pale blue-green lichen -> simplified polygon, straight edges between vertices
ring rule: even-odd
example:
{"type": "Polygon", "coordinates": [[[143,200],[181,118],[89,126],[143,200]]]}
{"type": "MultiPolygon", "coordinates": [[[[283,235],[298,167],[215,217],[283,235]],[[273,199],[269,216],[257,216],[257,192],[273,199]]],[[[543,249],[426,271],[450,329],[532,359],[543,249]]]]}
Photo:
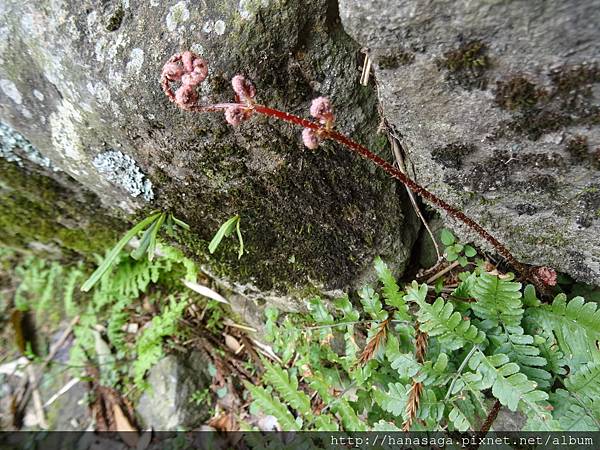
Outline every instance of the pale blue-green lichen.
{"type": "Polygon", "coordinates": [[[10,127],[0,122],[0,157],[5,159],[10,162],[13,162],[20,166],[23,166],[23,157],[38,165],[58,172],[60,169],[52,164],[52,162],[46,157],[22,135],[10,127]]]}
{"type": "Polygon", "coordinates": [[[134,197],[142,196],[147,201],[151,201],[154,197],[151,181],[144,175],[133,158],[118,151],[112,150],[100,154],[95,157],[92,162],[95,168],[109,181],[123,188],[134,197]]]}

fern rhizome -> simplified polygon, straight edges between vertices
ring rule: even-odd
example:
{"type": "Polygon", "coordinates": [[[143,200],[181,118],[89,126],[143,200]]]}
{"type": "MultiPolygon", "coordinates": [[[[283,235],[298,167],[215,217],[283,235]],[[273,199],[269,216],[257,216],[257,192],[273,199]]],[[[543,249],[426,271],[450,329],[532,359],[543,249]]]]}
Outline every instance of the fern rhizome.
{"type": "Polygon", "coordinates": [[[594,400],[600,393],[600,312],[595,302],[586,302],[581,296],[567,300],[566,294],[559,294],[549,303],[542,303],[532,286],[515,282],[511,274],[489,273],[480,259],[472,271],[462,271],[453,288],[420,284],[415,281],[401,289],[384,262],[377,258],[378,286],[364,286],[353,303],[348,296],[336,299],[330,311],[318,296],[309,303],[310,314],[280,316],[276,309],[267,307],[267,337],[283,363],[265,363],[264,386],[246,385],[252,394],[255,408],[276,417],[281,428],[286,430],[403,431],[487,431],[500,406],[519,413],[526,419],[524,431],[587,431],[600,429],[600,408],[594,400]]]}

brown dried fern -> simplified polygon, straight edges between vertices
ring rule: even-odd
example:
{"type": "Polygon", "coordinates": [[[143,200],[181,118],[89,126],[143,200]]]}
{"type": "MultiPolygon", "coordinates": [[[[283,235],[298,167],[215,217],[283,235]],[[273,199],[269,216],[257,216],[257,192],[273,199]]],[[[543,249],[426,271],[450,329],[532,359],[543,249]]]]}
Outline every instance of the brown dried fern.
{"type": "MultiPolygon", "coordinates": [[[[407,418],[403,424],[403,431],[408,432],[410,429],[417,415],[420,399],[424,388],[422,383],[416,382],[413,378],[413,383],[410,392],[408,401],[406,407],[406,412],[407,418]]],[[[428,337],[426,333],[420,331],[419,322],[415,322],[415,356],[417,361],[422,364],[424,362],[428,344],[428,337]]]]}
{"type": "Polygon", "coordinates": [[[423,384],[419,382],[413,382],[410,392],[409,397],[406,408],[407,418],[404,423],[402,429],[405,433],[406,432],[410,431],[412,424],[415,419],[417,414],[420,401],[421,395],[423,391],[423,384]]]}
{"type": "Polygon", "coordinates": [[[386,340],[390,322],[392,318],[388,318],[379,324],[379,329],[376,334],[372,337],[363,350],[356,363],[358,366],[362,366],[366,364],[370,360],[371,360],[379,348],[384,344],[386,340]]]}

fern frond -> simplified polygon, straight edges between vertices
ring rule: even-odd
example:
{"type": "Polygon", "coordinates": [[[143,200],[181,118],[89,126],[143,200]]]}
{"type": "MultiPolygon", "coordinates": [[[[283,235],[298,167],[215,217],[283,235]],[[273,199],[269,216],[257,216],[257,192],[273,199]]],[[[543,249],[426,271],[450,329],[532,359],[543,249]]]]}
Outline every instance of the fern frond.
{"type": "Polygon", "coordinates": [[[188,298],[184,296],[177,300],[174,296],[169,296],[169,302],[164,308],[161,315],[153,317],[150,327],[144,329],[136,344],[136,348],[137,358],[134,363],[133,367],[135,384],[140,388],[144,388],[145,386],[143,379],[147,370],[151,368],[163,356],[162,341],[164,337],[174,335],[177,331],[177,326],[180,318],[188,304],[188,298]]]}
{"type": "Polygon", "coordinates": [[[375,398],[383,410],[391,413],[397,417],[404,417],[409,396],[411,384],[406,385],[398,382],[396,383],[389,383],[387,392],[376,391],[375,398]]]}
{"type": "Polygon", "coordinates": [[[469,366],[473,371],[481,373],[482,378],[479,384],[480,389],[492,388],[492,393],[503,405],[508,407],[511,411],[516,411],[520,400],[524,395],[533,391],[537,386],[535,382],[528,380],[524,374],[519,372],[519,366],[515,363],[510,362],[509,357],[503,354],[498,354],[491,356],[485,356],[481,351],[477,351],[471,358],[469,362],[469,366]]]}
{"type": "Polygon", "coordinates": [[[73,317],[77,315],[79,309],[74,300],[74,296],[77,282],[83,275],[83,271],[78,267],[71,270],[68,275],[65,284],[63,298],[64,309],[67,316],[69,317],[73,317]]]}
{"type": "Polygon", "coordinates": [[[343,426],[345,430],[354,432],[359,431],[366,431],[366,427],[363,421],[359,418],[354,410],[346,400],[338,398],[334,400],[335,404],[332,406],[332,410],[340,416],[343,426]]]}
{"type": "Polygon", "coordinates": [[[107,329],[107,335],[112,345],[119,351],[125,351],[125,342],[124,335],[125,333],[123,329],[126,325],[129,318],[129,313],[125,310],[129,303],[129,298],[123,298],[114,305],[111,308],[107,329]]]}
{"type": "Polygon", "coordinates": [[[474,427],[467,417],[454,403],[448,417],[453,424],[456,430],[463,432],[474,429],[474,427]]]}
{"type": "Polygon", "coordinates": [[[290,412],[284,404],[265,389],[261,387],[255,386],[244,380],[244,385],[250,392],[257,406],[266,414],[274,416],[284,431],[298,431],[300,427],[290,412]]]}
{"type": "Polygon", "coordinates": [[[406,432],[410,431],[410,429],[419,411],[419,407],[421,400],[421,396],[423,392],[423,384],[418,382],[413,382],[409,392],[408,400],[406,406],[405,416],[406,418],[401,429],[406,432]]]}
{"type": "Polygon", "coordinates": [[[547,401],[548,396],[544,391],[534,390],[523,395],[521,402],[519,404],[519,410],[525,413],[527,421],[522,431],[560,431],[561,429],[559,422],[554,419],[551,413],[552,407],[547,401]]]}
{"type": "Polygon", "coordinates": [[[370,285],[366,285],[358,291],[359,298],[363,306],[364,310],[373,320],[380,321],[386,320],[388,317],[388,313],[384,310],[378,294],[376,293],[370,285]]]}
{"type": "Polygon", "coordinates": [[[564,294],[558,294],[551,305],[544,305],[527,309],[527,323],[533,323],[532,328],[539,333],[543,333],[547,336],[555,335],[560,349],[572,371],[576,371],[590,360],[600,360],[600,352],[595,344],[600,338],[600,312],[595,302],[587,302],[581,297],[576,297],[568,302],[564,294]]]}
{"type": "Polygon", "coordinates": [[[409,380],[417,374],[421,368],[421,364],[418,363],[413,353],[404,353],[399,350],[399,341],[395,335],[390,335],[386,347],[385,354],[392,368],[396,370],[402,379],[409,380]]]}
{"type": "Polygon", "coordinates": [[[596,402],[600,399],[600,361],[593,361],[581,366],[577,371],[570,375],[564,380],[564,384],[567,390],[574,396],[587,405],[590,405],[596,402]]]}
{"type": "Polygon", "coordinates": [[[315,297],[309,301],[308,307],[312,317],[317,324],[333,324],[334,320],[333,316],[328,312],[321,298],[319,297],[315,297]]]}
{"type": "Polygon", "coordinates": [[[540,349],[534,345],[534,340],[533,336],[525,334],[523,328],[519,327],[505,327],[505,333],[500,337],[503,342],[495,351],[494,353],[507,355],[511,361],[518,364],[521,372],[527,376],[530,380],[534,381],[541,387],[549,387],[552,376],[545,368],[547,364],[547,360],[540,355],[540,349]]]}
{"type": "Polygon", "coordinates": [[[331,415],[326,414],[324,415],[317,416],[314,422],[317,431],[329,431],[327,432],[339,431],[339,426],[338,424],[331,415]]]}
{"type": "Polygon", "coordinates": [[[562,376],[567,373],[565,367],[568,363],[560,349],[553,335],[548,337],[542,336],[537,336],[535,337],[541,341],[537,345],[540,350],[540,356],[546,359],[547,362],[546,369],[553,374],[562,376]]]}
{"type": "Polygon", "coordinates": [[[522,307],[521,298],[521,284],[502,279],[497,276],[483,273],[475,281],[471,291],[473,297],[477,300],[472,306],[473,312],[480,318],[484,320],[484,326],[489,329],[499,324],[503,324],[507,326],[520,326],[524,311],[522,307]]]}
{"type": "Polygon", "coordinates": [[[369,340],[358,359],[356,363],[360,366],[363,366],[376,355],[378,351],[382,348],[385,343],[387,336],[390,321],[391,320],[387,319],[379,324],[373,324],[371,330],[374,330],[376,325],[377,326],[376,330],[369,340]]]}
{"type": "Polygon", "coordinates": [[[407,300],[416,302],[420,308],[417,314],[418,321],[421,323],[420,330],[426,333],[431,337],[437,337],[441,344],[450,350],[456,350],[462,347],[467,343],[476,344],[482,343],[485,337],[484,333],[471,324],[469,320],[465,320],[459,312],[454,311],[454,307],[450,302],[446,303],[442,298],[438,298],[432,305],[426,302],[427,289],[425,284],[420,287],[414,281],[413,285],[407,289],[407,300]]]}
{"type": "Polygon", "coordinates": [[[312,416],[310,404],[310,398],[303,392],[298,389],[298,381],[295,375],[289,373],[281,367],[277,367],[266,360],[262,360],[265,368],[264,378],[268,383],[272,385],[286,403],[296,410],[306,418],[312,416]]]}
{"type": "Polygon", "coordinates": [[[404,300],[404,296],[401,292],[399,287],[392,273],[385,262],[378,256],[375,260],[375,269],[379,279],[383,286],[382,293],[386,304],[395,308],[396,312],[395,317],[399,320],[410,320],[410,317],[408,313],[408,306],[404,300]]]}

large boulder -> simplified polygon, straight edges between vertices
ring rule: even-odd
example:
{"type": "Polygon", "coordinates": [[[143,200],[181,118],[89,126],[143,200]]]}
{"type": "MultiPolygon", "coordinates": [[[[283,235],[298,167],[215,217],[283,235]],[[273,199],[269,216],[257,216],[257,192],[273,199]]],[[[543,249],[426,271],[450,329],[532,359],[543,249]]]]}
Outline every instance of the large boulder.
{"type": "MultiPolygon", "coordinates": [[[[384,0],[340,0],[340,15],[345,28],[358,42],[369,48],[384,115],[399,137],[414,169],[414,177],[425,186],[478,221],[508,247],[519,260],[532,264],[552,266],[586,282],[600,284],[600,120],[600,27],[600,9],[595,1],[566,2],[553,0],[475,2],[471,1],[419,0],[392,2],[384,0]]],[[[477,238],[460,227],[459,232],[467,239],[477,238]]]]}
{"type": "MultiPolygon", "coordinates": [[[[162,93],[158,80],[162,66],[172,54],[190,48],[210,61],[209,81],[200,90],[204,101],[230,101],[234,97],[228,81],[237,73],[244,73],[256,83],[259,101],[306,116],[311,99],[321,94],[332,97],[340,129],[386,156],[385,137],[376,133],[379,120],[374,91],[358,84],[357,46],[343,31],[333,2],[322,0],[299,2],[233,0],[129,2],[125,1],[83,2],[78,0],[28,2],[5,0],[0,5],[0,121],[4,123],[3,165],[19,175],[0,174],[0,206],[10,212],[15,206],[14,196],[27,197],[32,206],[10,214],[15,219],[5,225],[22,243],[38,239],[40,245],[64,243],[53,232],[55,223],[41,237],[18,221],[18,217],[35,215],[37,207],[53,208],[42,196],[42,187],[32,194],[21,192],[30,184],[65,189],[83,202],[60,207],[73,212],[61,226],[90,239],[96,235],[85,228],[111,222],[111,218],[138,218],[154,209],[168,210],[191,225],[192,233],[180,236],[180,245],[212,274],[240,292],[258,297],[270,292],[298,295],[353,286],[372,275],[373,258],[381,254],[399,274],[407,263],[418,226],[401,187],[366,162],[330,142],[314,153],[302,147],[299,129],[258,117],[234,129],[219,115],[200,115],[179,111],[162,93]],[[225,241],[214,256],[207,256],[207,243],[223,221],[239,213],[247,252],[238,262],[234,239],[225,241]]],[[[98,241],[106,248],[115,241],[106,237],[115,230],[111,224],[98,241]]],[[[98,246],[86,241],[84,248],[97,250],[98,246]]],[[[57,210],[54,222],[65,215],[57,210]]]]}

